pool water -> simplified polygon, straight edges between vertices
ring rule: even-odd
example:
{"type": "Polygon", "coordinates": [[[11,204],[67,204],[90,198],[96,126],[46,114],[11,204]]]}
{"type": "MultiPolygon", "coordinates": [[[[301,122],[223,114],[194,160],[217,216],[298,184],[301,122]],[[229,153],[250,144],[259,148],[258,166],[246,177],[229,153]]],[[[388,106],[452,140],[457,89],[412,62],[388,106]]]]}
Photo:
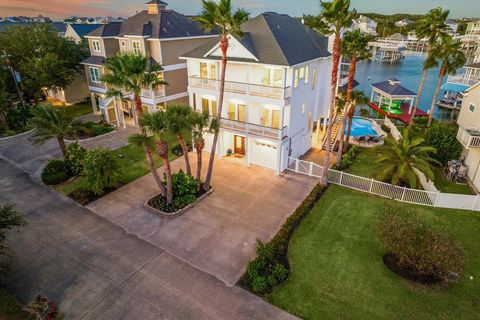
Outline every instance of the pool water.
{"type": "MultiPolygon", "coordinates": [[[[352,137],[369,136],[378,136],[378,134],[372,127],[372,121],[367,119],[355,117],[352,120],[351,135],[352,137]]],[[[345,133],[347,133],[348,129],[349,128],[345,128],[345,133]]]]}

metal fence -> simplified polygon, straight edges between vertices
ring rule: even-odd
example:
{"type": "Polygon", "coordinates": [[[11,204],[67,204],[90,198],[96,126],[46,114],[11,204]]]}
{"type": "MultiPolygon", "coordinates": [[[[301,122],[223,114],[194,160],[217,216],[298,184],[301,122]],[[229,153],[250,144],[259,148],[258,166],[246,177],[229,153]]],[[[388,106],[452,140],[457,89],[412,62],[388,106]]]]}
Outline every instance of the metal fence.
{"type": "MultiPolygon", "coordinates": [[[[407,203],[416,204],[433,207],[457,209],[480,211],[480,195],[467,195],[453,194],[407,188],[396,186],[376,180],[350,174],[340,171],[329,169],[327,177],[328,182],[364,192],[407,203]]],[[[288,170],[313,177],[318,178],[322,177],[323,167],[312,162],[302,160],[294,158],[288,158],[288,170]]]]}

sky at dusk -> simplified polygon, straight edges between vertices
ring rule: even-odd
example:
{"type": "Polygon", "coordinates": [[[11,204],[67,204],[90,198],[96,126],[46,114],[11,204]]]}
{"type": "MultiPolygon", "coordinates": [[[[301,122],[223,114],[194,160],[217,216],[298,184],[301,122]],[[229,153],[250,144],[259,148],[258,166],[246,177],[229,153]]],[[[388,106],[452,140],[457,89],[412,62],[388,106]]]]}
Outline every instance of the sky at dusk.
{"type": "MultiPolygon", "coordinates": [[[[0,16],[13,16],[17,15],[34,16],[40,14],[56,19],[72,16],[104,16],[108,15],[128,17],[145,8],[144,4],[148,0],[0,0],[0,16]]],[[[424,13],[434,7],[441,6],[450,10],[452,18],[480,16],[480,0],[352,0],[352,6],[360,12],[395,13],[424,13]]],[[[313,14],[319,12],[319,0],[233,0],[234,6],[243,7],[253,15],[266,11],[273,11],[289,14],[293,16],[299,16],[304,13],[313,14]]],[[[199,14],[201,7],[201,0],[166,0],[169,4],[168,8],[187,14],[199,14]]]]}

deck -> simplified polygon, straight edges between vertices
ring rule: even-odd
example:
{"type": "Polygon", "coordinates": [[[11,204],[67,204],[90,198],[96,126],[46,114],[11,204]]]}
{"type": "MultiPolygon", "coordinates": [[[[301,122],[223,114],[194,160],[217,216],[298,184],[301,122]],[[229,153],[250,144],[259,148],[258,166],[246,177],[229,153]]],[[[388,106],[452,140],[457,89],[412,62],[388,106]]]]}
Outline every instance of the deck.
{"type": "MultiPolygon", "coordinates": [[[[403,104],[399,109],[403,112],[400,115],[392,114],[386,112],[377,105],[372,102],[367,103],[369,104],[367,105],[378,113],[392,119],[399,120],[406,124],[410,123],[411,117],[414,115],[408,113],[410,106],[407,104],[403,104]]],[[[415,117],[427,117],[428,115],[429,114],[424,111],[416,108],[415,117]]]]}

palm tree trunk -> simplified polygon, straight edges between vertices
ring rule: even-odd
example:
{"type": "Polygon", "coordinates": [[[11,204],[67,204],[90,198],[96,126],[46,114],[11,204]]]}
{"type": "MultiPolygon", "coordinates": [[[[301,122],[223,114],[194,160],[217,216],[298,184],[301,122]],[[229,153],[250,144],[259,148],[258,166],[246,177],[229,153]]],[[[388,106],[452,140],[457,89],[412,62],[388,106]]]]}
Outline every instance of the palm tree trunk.
{"type": "Polygon", "coordinates": [[[417,108],[417,104],[418,106],[420,102],[420,100],[424,86],[427,75],[427,70],[423,70],[422,72],[422,76],[418,91],[417,102],[414,106],[412,112],[412,114],[409,122],[409,126],[412,126],[415,116],[417,108]]]}
{"type": "MultiPolygon", "coordinates": [[[[226,35],[222,35],[220,43],[222,54],[221,78],[220,80],[219,97],[218,108],[216,117],[217,123],[220,126],[221,115],[223,106],[224,90],[227,61],[228,39],[226,35]]],[[[211,182],[213,170],[213,167],[218,140],[219,134],[219,130],[216,130],[213,140],[212,145],[205,182],[204,185],[204,190],[206,191],[210,190],[211,186],[211,182]]]]}
{"type": "Polygon", "coordinates": [[[331,93],[329,111],[329,121],[327,129],[326,138],[326,148],[323,166],[323,170],[322,175],[320,182],[321,185],[325,186],[328,184],[327,177],[329,165],[331,144],[330,138],[332,133],[333,125],[335,104],[336,92],[338,80],[338,69],[340,58],[341,44],[340,35],[336,34],[335,37],[333,47],[333,62],[331,76],[331,93]]]}
{"type": "Polygon", "coordinates": [[[189,154],[188,148],[186,144],[185,140],[181,135],[177,135],[177,140],[178,140],[183,152],[183,154],[186,166],[186,171],[187,175],[191,176],[191,168],[189,158],[189,154]]]}
{"type": "Polygon", "coordinates": [[[67,150],[65,142],[63,137],[59,136],[58,135],[57,139],[60,149],[62,153],[63,158],[66,159],[67,155],[67,150]]]}
{"type": "Polygon", "coordinates": [[[201,150],[200,148],[196,150],[197,154],[197,167],[196,178],[197,180],[201,180],[202,162],[202,148],[201,150]]]}
{"type": "Polygon", "coordinates": [[[166,189],[161,179],[155,166],[152,154],[148,146],[145,143],[144,148],[144,150],[147,160],[150,170],[160,190],[161,195],[166,198],[166,189]]]}
{"type": "Polygon", "coordinates": [[[432,102],[429,114],[428,125],[430,127],[432,123],[433,117],[433,115],[435,108],[439,91],[445,75],[445,67],[442,65],[439,72],[439,76],[434,93],[432,100],[432,102]]]}
{"type": "Polygon", "coordinates": [[[138,126],[140,118],[141,117],[143,113],[141,97],[137,94],[134,94],[134,104],[136,116],[136,120],[138,126]]]}
{"type": "MultiPolygon", "coordinates": [[[[353,84],[356,71],[356,57],[352,57],[351,62],[349,68],[349,73],[347,90],[345,102],[345,107],[349,109],[345,112],[342,121],[342,125],[340,131],[339,147],[336,158],[337,164],[341,159],[343,152],[343,148],[345,135],[345,131],[347,116],[350,110],[353,106],[350,105],[351,98],[351,94],[353,89],[353,84]]],[[[348,140],[346,143],[348,144],[348,140]]]]}
{"type": "Polygon", "coordinates": [[[166,197],[167,204],[171,204],[173,200],[172,183],[172,173],[170,163],[168,156],[168,144],[164,141],[159,139],[156,143],[157,152],[163,162],[165,176],[166,176],[166,197]]]}
{"type": "Polygon", "coordinates": [[[355,103],[354,101],[348,115],[348,127],[347,131],[346,142],[345,151],[348,151],[349,147],[349,143],[351,131],[352,124],[354,113],[355,115],[355,110],[356,108],[355,103]]]}

